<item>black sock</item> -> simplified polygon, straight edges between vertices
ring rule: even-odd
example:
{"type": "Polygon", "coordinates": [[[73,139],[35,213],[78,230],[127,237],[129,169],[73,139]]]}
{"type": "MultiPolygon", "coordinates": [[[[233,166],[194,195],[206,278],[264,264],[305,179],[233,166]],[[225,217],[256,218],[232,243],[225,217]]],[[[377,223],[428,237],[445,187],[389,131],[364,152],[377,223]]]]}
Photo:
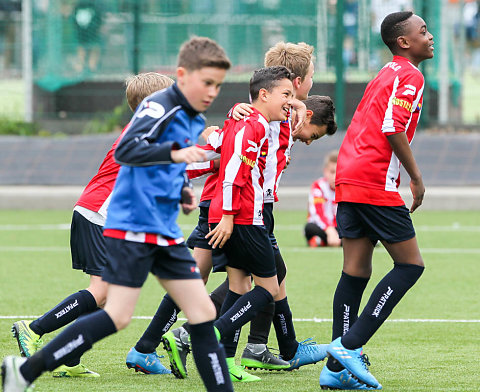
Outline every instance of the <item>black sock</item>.
{"type": "Polygon", "coordinates": [[[267,290],[260,286],[255,286],[253,290],[241,296],[226,313],[221,316],[214,324],[219,331],[222,337],[229,334],[233,334],[235,331],[248,322],[255,316],[259,309],[263,308],[267,304],[273,300],[272,296],[267,290]]]}
{"type": "Polygon", "coordinates": [[[220,317],[222,305],[229,290],[229,288],[228,277],[223,283],[218,286],[215,290],[210,293],[210,297],[215,306],[216,310],[217,313],[216,318],[220,317]]]}
{"type": "Polygon", "coordinates": [[[219,344],[214,331],[213,325],[213,321],[203,323],[190,325],[192,351],[196,365],[207,391],[233,391],[233,387],[225,360],[225,353],[223,349],[219,344]]]}
{"type": "Polygon", "coordinates": [[[416,282],[423,272],[424,267],[411,264],[403,264],[395,263],[393,268],[379,283],[374,290],[368,302],[359,318],[342,338],[342,343],[346,349],[355,349],[364,346],[383,323],[401,299],[406,293],[416,282]]]}
{"type": "Polygon", "coordinates": [[[165,294],[152,320],[142,336],[135,345],[135,350],[141,353],[148,354],[154,352],[160,343],[163,333],[164,335],[177,320],[177,316],[180,310],[180,309],[168,294],[165,294]]]}
{"type": "Polygon", "coordinates": [[[251,320],[250,327],[250,332],[248,338],[248,343],[259,344],[268,344],[268,338],[274,314],[275,307],[275,303],[272,301],[263,308],[259,310],[256,316],[251,320]]]}
{"type": "Polygon", "coordinates": [[[65,299],[38,319],[34,320],[29,326],[35,334],[42,335],[54,331],[68,324],[79,317],[80,315],[91,312],[97,308],[96,300],[92,294],[87,290],[81,290],[71,295],[65,299]]]}
{"type": "MultiPolygon", "coordinates": [[[[240,336],[241,328],[240,328],[230,333],[226,333],[221,336],[221,342],[224,348],[227,357],[234,357],[237,349],[239,336],[240,336]]],[[[229,290],[227,291],[223,304],[220,311],[220,315],[225,314],[235,303],[241,296],[241,295],[229,290]]]]}
{"type": "Polygon", "coordinates": [[[296,338],[295,330],[293,325],[292,314],[288,303],[287,296],[283,299],[275,302],[275,312],[273,322],[282,359],[287,361],[293,358],[295,355],[298,345],[296,338]]]}
{"type": "MultiPolygon", "coordinates": [[[[343,272],[339,281],[334,295],[333,306],[332,341],[346,333],[358,318],[358,313],[363,293],[368,283],[369,278],[354,277],[343,272]]],[[[329,370],[337,372],[343,369],[342,365],[332,357],[329,357],[327,361],[327,366],[329,370]]]]}
{"type": "MultiPolygon", "coordinates": [[[[222,305],[229,290],[228,277],[224,282],[219,285],[215,290],[210,293],[210,297],[215,306],[216,312],[216,319],[220,318],[222,305]]],[[[190,335],[190,326],[187,321],[182,326],[190,335]]]]}
{"type": "Polygon", "coordinates": [[[358,313],[363,293],[368,283],[369,278],[354,277],[343,272],[337,286],[334,297],[333,306],[332,341],[346,333],[358,318],[358,313]]]}
{"type": "Polygon", "coordinates": [[[82,354],[91,348],[94,343],[116,332],[116,328],[110,316],[103,310],[98,311],[80,318],[47,344],[43,349],[36,353],[23,364],[20,369],[22,374],[27,381],[32,382],[41,375],[42,372],[46,370],[52,371],[61,365],[73,359],[81,357],[82,354]]]}

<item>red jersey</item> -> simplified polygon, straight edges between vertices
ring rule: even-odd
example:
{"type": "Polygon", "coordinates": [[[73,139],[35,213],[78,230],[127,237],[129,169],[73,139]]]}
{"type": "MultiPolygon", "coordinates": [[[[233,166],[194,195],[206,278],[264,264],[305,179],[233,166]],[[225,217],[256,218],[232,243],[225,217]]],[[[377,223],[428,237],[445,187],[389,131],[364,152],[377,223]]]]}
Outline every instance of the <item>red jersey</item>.
{"type": "Polygon", "coordinates": [[[261,168],[258,164],[258,159],[269,132],[269,124],[260,112],[255,109],[252,114],[240,121],[228,120],[224,123],[223,138],[218,181],[215,191],[215,195],[210,205],[209,218],[209,223],[218,223],[221,219],[223,214],[235,215],[234,223],[246,225],[263,225],[263,173],[261,168]]]}
{"type": "Polygon", "coordinates": [[[392,62],[387,63],[374,79],[368,84],[362,99],[357,108],[339,151],[336,173],[336,203],[341,201],[388,206],[399,206],[405,204],[397,190],[400,181],[400,161],[395,155],[387,139],[388,135],[405,132],[409,143],[412,141],[422,108],[422,104],[424,85],[424,79],[420,70],[405,58],[400,56],[394,56],[392,62]]]}
{"type": "Polygon", "coordinates": [[[128,125],[123,130],[121,135],[116,140],[106,155],[95,176],[89,182],[75,205],[75,206],[79,206],[98,213],[106,219],[108,205],[110,200],[110,196],[112,192],[120,167],[114,160],[113,155],[116,147],[128,125]]]}
{"type": "Polygon", "coordinates": [[[268,138],[268,142],[264,145],[265,147],[259,159],[259,164],[264,166],[264,202],[271,203],[278,201],[278,197],[277,193],[280,180],[286,165],[286,160],[290,154],[290,150],[293,143],[293,139],[291,135],[291,122],[289,117],[287,120],[281,122],[279,121],[270,122],[270,130],[268,138]]]}
{"type": "Polygon", "coordinates": [[[311,186],[309,197],[308,210],[308,216],[307,221],[310,223],[314,223],[324,230],[331,226],[336,227],[336,216],[337,204],[335,201],[335,191],[331,189],[329,183],[322,177],[314,182],[311,186]]]}

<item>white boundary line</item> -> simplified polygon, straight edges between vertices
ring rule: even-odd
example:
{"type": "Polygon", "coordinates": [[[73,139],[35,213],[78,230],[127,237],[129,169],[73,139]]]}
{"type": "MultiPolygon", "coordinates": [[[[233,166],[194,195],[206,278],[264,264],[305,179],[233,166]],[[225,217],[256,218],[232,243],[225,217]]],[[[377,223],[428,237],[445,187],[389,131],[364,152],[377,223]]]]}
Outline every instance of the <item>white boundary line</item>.
{"type": "MultiPolygon", "coordinates": [[[[52,231],[59,230],[57,231],[70,230],[70,225],[68,222],[63,224],[24,224],[14,225],[10,224],[0,225],[0,231],[22,231],[37,230],[46,231],[50,230],[52,231]]],[[[454,223],[450,225],[435,226],[429,225],[419,225],[415,226],[415,230],[419,232],[480,232],[480,226],[476,225],[461,225],[457,223],[454,223]]],[[[303,231],[304,227],[305,226],[297,224],[291,225],[285,225],[279,224],[275,226],[275,231],[303,231]]],[[[191,230],[196,226],[193,224],[181,224],[180,226],[182,230],[191,230]]]]}
{"type": "MultiPolygon", "coordinates": [[[[71,248],[65,247],[19,246],[0,246],[0,251],[7,252],[69,252],[71,248]]],[[[480,248],[426,248],[420,247],[420,252],[423,254],[451,254],[455,255],[462,254],[467,254],[476,255],[480,254],[480,248]]],[[[285,253],[289,252],[302,253],[315,253],[319,254],[330,253],[336,253],[340,254],[343,250],[340,248],[322,247],[318,248],[298,247],[281,246],[281,251],[285,253]]],[[[386,249],[380,247],[375,249],[375,253],[387,253],[386,249]]]]}
{"type": "MultiPolygon", "coordinates": [[[[480,319],[416,319],[388,319],[385,321],[392,323],[476,323],[480,323],[480,319]]],[[[331,323],[333,319],[323,318],[294,318],[293,321],[296,322],[303,322],[326,323],[331,323]]],[[[0,315],[0,320],[12,319],[17,320],[21,320],[25,319],[29,320],[37,318],[41,316],[27,315],[0,315]]],[[[151,320],[153,316],[133,316],[132,319],[143,320],[151,320]]],[[[178,318],[178,321],[186,321],[186,318],[178,318]]]]}

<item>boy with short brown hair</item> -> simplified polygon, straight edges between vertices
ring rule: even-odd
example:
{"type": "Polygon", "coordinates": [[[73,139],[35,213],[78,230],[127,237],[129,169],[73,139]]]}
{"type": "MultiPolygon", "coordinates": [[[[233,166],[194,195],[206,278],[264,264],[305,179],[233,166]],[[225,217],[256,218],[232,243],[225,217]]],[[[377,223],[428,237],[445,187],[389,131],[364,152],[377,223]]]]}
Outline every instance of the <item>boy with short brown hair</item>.
{"type": "MultiPolygon", "coordinates": [[[[21,320],[14,323],[12,327],[13,334],[16,339],[22,356],[29,357],[39,350],[42,343],[40,336],[58,330],[84,314],[88,313],[105,304],[108,284],[100,278],[106,262],[105,239],[103,232],[109,200],[120,167],[113,159],[114,151],[122,135],[120,135],[107,153],[96,174],[87,185],[75,205],[72,217],[70,236],[70,245],[73,269],[81,270],[90,276],[90,282],[88,287],[72,294],[35,320],[21,320]]],[[[175,82],[167,76],[154,72],[137,74],[127,79],[126,84],[126,95],[128,104],[133,112],[143,99],[157,91],[170,86],[175,82]]],[[[90,370],[80,362],[80,358],[75,358],[53,371],[53,377],[99,377],[97,373],[90,370]]],[[[148,361],[156,368],[158,373],[170,373],[163,365],[156,355],[151,354],[148,361]]]]}
{"type": "Polygon", "coordinates": [[[40,351],[26,361],[15,357],[6,357],[2,366],[4,391],[14,391],[26,388],[46,370],[52,370],[72,358],[80,356],[96,342],[126,327],[130,321],[143,284],[151,271],[186,315],[191,325],[191,339],[195,362],[207,390],[212,391],[233,391],[223,349],[219,346],[213,327],[215,309],[207,293],[195,262],[184,243],[181,230],[176,222],[186,163],[205,159],[205,152],[194,145],[206,122],[201,114],[217,96],[230,63],[223,49],[213,41],[202,37],[195,37],[183,45],[180,51],[175,84],[146,98],[136,112],[115,151],[115,159],[122,165],[116,181],[104,230],[108,260],[101,277],[109,283],[107,300],[104,308],[82,318],[67,328],[40,351]],[[199,67],[182,59],[187,58],[205,58],[204,52],[209,53],[210,62],[199,67]]]}

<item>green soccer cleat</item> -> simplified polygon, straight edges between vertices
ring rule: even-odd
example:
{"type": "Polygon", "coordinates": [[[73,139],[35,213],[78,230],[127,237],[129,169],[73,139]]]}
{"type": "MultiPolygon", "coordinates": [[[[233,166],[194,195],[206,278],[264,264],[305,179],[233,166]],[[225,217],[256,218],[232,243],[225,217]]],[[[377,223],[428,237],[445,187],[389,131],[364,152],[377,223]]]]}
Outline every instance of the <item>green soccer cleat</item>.
{"type": "Polygon", "coordinates": [[[84,378],[96,378],[101,376],[99,374],[90,370],[84,365],[81,363],[75,366],[71,367],[64,365],[60,366],[52,372],[52,376],[56,378],[69,378],[73,377],[84,378]]]}
{"type": "Polygon", "coordinates": [[[40,339],[40,336],[35,333],[30,329],[29,324],[32,322],[28,320],[22,320],[14,323],[11,329],[14,337],[17,341],[19,348],[21,356],[26,357],[31,357],[34,353],[40,349],[43,343],[42,339],[40,339]]]}
{"type": "Polygon", "coordinates": [[[256,344],[248,343],[246,347],[243,352],[241,359],[241,365],[247,369],[262,369],[271,371],[276,369],[277,371],[284,370],[290,368],[290,363],[281,359],[277,357],[272,353],[269,350],[265,344],[256,344]]]}
{"type": "Polygon", "coordinates": [[[190,347],[184,336],[182,336],[180,328],[178,328],[164,334],[161,340],[166,351],[167,351],[170,363],[171,370],[176,378],[183,379],[187,377],[186,360],[187,356],[190,351],[190,347]]]}
{"type": "Polygon", "coordinates": [[[252,382],[261,381],[261,378],[260,378],[245,371],[243,367],[235,364],[234,358],[226,358],[228,369],[230,376],[232,382],[252,382]]]}

